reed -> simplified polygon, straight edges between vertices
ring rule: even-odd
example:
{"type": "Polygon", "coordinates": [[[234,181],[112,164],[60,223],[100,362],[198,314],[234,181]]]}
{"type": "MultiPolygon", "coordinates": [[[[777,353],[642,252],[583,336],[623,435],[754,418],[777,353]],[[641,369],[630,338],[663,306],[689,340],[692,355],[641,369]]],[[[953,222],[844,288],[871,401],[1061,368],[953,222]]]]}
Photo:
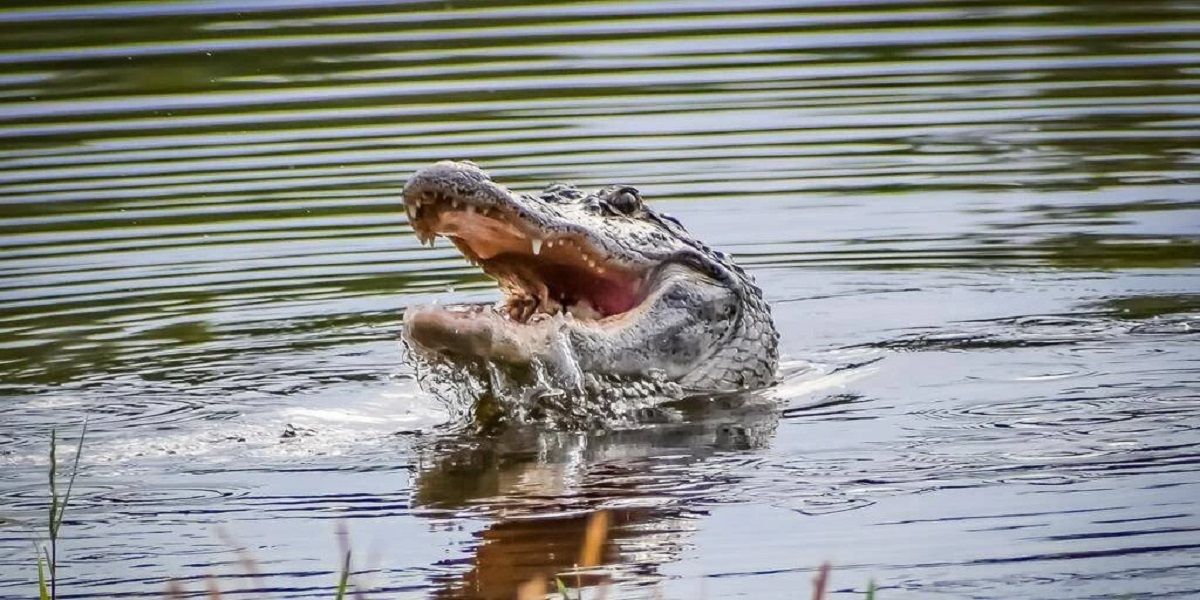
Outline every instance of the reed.
{"type": "Polygon", "coordinates": [[[50,501],[47,519],[47,532],[48,542],[39,547],[34,545],[37,556],[38,588],[40,600],[57,600],[58,542],[66,511],[77,475],[88,424],[86,418],[83,423],[65,493],[60,499],[58,488],[57,431],[51,428],[48,475],[50,494],[50,501]]]}
{"type": "MultiPolygon", "coordinates": [[[[37,556],[38,592],[40,600],[57,600],[58,544],[62,526],[78,471],[88,424],[85,419],[82,426],[65,492],[60,498],[58,490],[57,432],[51,429],[49,460],[49,474],[50,500],[47,518],[47,543],[34,546],[37,556]]],[[[597,567],[602,561],[602,551],[608,537],[610,522],[608,513],[600,509],[589,520],[576,569],[597,567]]],[[[535,578],[520,586],[517,592],[517,600],[583,600],[583,585],[578,581],[573,594],[559,575],[553,578],[556,594],[548,594],[546,578],[535,578]]],[[[351,588],[351,553],[346,529],[341,525],[337,532],[341,548],[341,562],[335,592],[335,600],[345,600],[351,588]]],[[[827,561],[819,567],[813,582],[813,600],[825,600],[831,567],[827,561]]],[[[165,593],[166,598],[186,598],[187,592],[178,581],[169,581],[165,593]]],[[[222,595],[216,578],[210,577],[205,579],[207,599],[221,600],[222,595]]],[[[257,572],[252,559],[242,555],[243,564],[252,575],[257,572]]],[[[875,600],[876,584],[871,580],[866,591],[866,600],[875,600]]],[[[606,598],[610,590],[607,583],[598,587],[599,598],[606,598]]],[[[355,592],[355,598],[362,598],[361,592],[355,592]]]]}

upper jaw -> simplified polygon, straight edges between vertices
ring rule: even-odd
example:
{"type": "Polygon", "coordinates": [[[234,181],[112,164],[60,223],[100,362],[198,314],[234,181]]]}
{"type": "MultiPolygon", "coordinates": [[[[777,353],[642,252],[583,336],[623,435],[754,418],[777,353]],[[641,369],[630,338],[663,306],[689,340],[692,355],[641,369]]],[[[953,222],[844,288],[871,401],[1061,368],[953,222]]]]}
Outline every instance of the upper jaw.
{"type": "Polygon", "coordinates": [[[505,208],[511,209],[516,205],[512,193],[492,181],[486,173],[471,163],[443,161],[419,171],[409,178],[403,190],[403,197],[410,224],[421,243],[430,243],[439,232],[435,231],[437,213],[444,210],[467,210],[484,214],[505,208]]]}
{"type": "Polygon", "coordinates": [[[608,252],[602,234],[563,216],[558,208],[538,198],[517,196],[493,182],[473,164],[439,163],[415,174],[404,188],[404,200],[414,232],[423,243],[439,235],[449,238],[470,261],[477,264],[499,282],[507,301],[506,311],[514,321],[526,322],[536,314],[566,312],[597,318],[625,312],[646,296],[653,270],[659,263],[653,260],[625,260],[608,252]]]}
{"type": "MultiPolygon", "coordinates": [[[[431,243],[438,234],[453,238],[462,233],[453,229],[456,224],[438,217],[455,212],[503,218],[508,234],[526,239],[529,251],[535,254],[556,244],[572,243],[597,265],[602,262],[631,271],[648,271],[682,253],[689,253],[689,248],[668,236],[650,232],[658,228],[645,222],[625,220],[615,225],[606,222],[606,217],[587,214],[581,205],[558,205],[530,195],[519,195],[492,181],[488,174],[469,162],[442,161],[416,172],[406,183],[403,195],[411,226],[421,243],[431,243]],[[620,240],[615,237],[631,237],[637,234],[637,241],[620,240]]],[[[478,260],[492,258],[484,255],[474,255],[464,250],[469,259],[478,260]]]]}

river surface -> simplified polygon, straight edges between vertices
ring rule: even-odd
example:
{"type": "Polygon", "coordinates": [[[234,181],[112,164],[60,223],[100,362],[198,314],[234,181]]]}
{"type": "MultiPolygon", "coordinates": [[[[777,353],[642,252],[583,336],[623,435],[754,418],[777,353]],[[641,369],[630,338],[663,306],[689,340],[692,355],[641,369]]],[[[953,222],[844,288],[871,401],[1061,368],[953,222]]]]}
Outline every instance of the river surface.
{"type": "Polygon", "coordinates": [[[12,1],[0,7],[0,557],[0,598],[36,596],[33,537],[44,525],[49,436],[57,428],[64,463],[86,416],[90,425],[60,547],[60,598],[162,598],[170,581],[199,597],[212,576],[228,598],[332,598],[345,526],[357,586],[373,598],[510,598],[521,581],[572,571],[590,513],[604,509],[612,522],[600,572],[562,577],[590,598],[807,598],[815,566],[832,561],[831,598],[860,598],[873,580],[881,598],[1192,598],[1200,596],[1200,3],[1179,1],[940,1],[547,3],[272,0],[99,3],[12,1]],[[547,431],[487,439],[455,432],[440,401],[418,389],[397,340],[405,308],[423,303],[496,300],[497,289],[446,245],[419,246],[399,204],[399,190],[412,170],[444,157],[473,159],[515,190],[535,190],[551,180],[630,184],[708,243],[735,255],[764,288],[782,333],[781,383],[752,402],[705,405],[683,422],[591,434],[547,431]]]}

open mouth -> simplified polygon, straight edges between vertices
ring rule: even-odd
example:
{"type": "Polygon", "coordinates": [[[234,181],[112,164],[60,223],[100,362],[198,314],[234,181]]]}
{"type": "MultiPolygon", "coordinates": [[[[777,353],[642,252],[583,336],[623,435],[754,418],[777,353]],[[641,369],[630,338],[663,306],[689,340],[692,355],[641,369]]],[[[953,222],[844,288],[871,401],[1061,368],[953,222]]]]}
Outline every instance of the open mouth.
{"type": "Polygon", "coordinates": [[[618,317],[636,308],[648,295],[648,269],[625,266],[611,259],[584,235],[576,232],[551,230],[521,215],[516,208],[494,203],[475,203],[432,191],[424,191],[405,196],[405,202],[414,231],[422,242],[431,242],[437,235],[451,240],[467,259],[497,281],[506,298],[501,311],[512,321],[520,323],[532,322],[551,315],[566,314],[578,319],[601,320],[618,317]]]}

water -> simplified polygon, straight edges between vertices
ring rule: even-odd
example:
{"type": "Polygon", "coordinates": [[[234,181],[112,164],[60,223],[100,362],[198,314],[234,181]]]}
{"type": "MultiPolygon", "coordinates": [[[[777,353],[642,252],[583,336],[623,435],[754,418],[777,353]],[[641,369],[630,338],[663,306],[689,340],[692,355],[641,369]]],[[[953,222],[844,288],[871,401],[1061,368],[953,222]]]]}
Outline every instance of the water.
{"type": "Polygon", "coordinates": [[[571,568],[590,512],[608,508],[614,524],[604,558],[615,598],[804,598],[817,564],[833,561],[832,597],[856,598],[873,578],[883,598],[1179,598],[1200,595],[1200,368],[1200,203],[1196,198],[1200,140],[1200,6],[1189,2],[693,2],[508,4],[192,0],[166,3],[8,3],[0,11],[0,542],[0,597],[31,598],[36,576],[30,537],[44,516],[46,453],[52,426],[69,444],[85,415],[91,427],[60,550],[62,597],[161,597],[171,579],[198,594],[211,574],[231,598],[331,597],[339,556],[338,523],[346,524],[359,581],[375,597],[510,598],[517,582],[571,568]],[[518,190],[566,179],[584,186],[628,182],[710,244],[733,253],[762,283],[783,333],[784,381],[764,398],[699,408],[688,422],[612,433],[511,435],[494,441],[455,434],[443,425],[447,410],[416,387],[396,340],[405,307],[431,302],[488,301],[498,292],[446,246],[419,247],[397,202],[406,174],[439,158],[471,158],[518,190]]]}

